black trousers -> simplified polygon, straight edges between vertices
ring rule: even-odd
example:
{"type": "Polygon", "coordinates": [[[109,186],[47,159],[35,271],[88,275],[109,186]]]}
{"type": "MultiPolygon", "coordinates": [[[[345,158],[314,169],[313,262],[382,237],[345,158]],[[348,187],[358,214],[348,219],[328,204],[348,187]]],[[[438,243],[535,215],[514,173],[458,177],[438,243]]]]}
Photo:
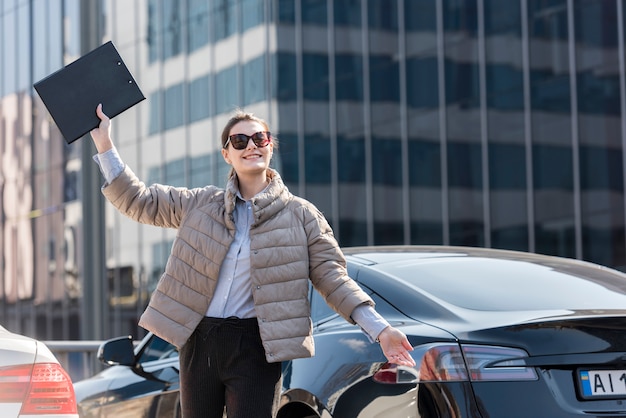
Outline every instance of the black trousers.
{"type": "Polygon", "coordinates": [[[228,418],[270,418],[274,416],[278,404],[281,385],[281,363],[267,363],[256,319],[222,318],[212,318],[204,317],[189,340],[180,350],[180,386],[181,406],[183,418],[222,418],[225,406],[228,418]]]}

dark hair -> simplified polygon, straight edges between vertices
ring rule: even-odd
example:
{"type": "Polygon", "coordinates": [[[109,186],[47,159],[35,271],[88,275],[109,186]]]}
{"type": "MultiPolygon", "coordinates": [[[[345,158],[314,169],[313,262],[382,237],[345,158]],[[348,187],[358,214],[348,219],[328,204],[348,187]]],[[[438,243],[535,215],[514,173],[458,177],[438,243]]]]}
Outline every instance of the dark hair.
{"type": "MultiPolygon", "coordinates": [[[[221,143],[222,149],[226,143],[228,139],[229,134],[233,126],[240,122],[245,121],[249,121],[256,122],[264,126],[265,131],[270,131],[268,123],[264,120],[256,116],[252,113],[245,112],[241,109],[237,109],[234,114],[229,120],[224,127],[221,136],[221,143]]],[[[274,144],[274,148],[278,148],[278,142],[276,137],[272,134],[272,143],[274,144]]]]}

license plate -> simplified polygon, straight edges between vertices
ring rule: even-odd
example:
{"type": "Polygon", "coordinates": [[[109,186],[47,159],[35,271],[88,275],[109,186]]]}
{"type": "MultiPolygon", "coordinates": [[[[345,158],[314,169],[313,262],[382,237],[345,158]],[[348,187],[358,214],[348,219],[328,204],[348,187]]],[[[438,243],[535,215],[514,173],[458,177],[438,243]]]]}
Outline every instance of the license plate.
{"type": "Polygon", "coordinates": [[[626,397],[626,370],[579,370],[579,378],[582,395],[584,398],[619,397],[626,397]]]}

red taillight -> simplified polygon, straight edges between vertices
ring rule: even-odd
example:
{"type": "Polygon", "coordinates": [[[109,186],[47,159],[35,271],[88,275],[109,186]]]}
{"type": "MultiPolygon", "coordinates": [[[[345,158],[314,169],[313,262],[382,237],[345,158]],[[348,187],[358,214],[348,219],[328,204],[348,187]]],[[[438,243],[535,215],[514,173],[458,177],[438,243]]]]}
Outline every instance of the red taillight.
{"type": "Polygon", "coordinates": [[[528,354],[523,350],[505,347],[478,345],[432,344],[415,347],[411,353],[417,364],[413,368],[386,363],[374,374],[373,379],[380,383],[411,383],[449,381],[501,381],[524,380],[536,380],[537,376],[533,367],[525,367],[523,360],[528,354]]]}
{"type": "Polygon", "coordinates": [[[33,365],[20,365],[0,368],[0,403],[21,403],[25,399],[30,383],[30,377],[33,365]]]}
{"type": "Polygon", "coordinates": [[[24,365],[0,369],[0,403],[22,403],[21,414],[27,415],[48,414],[76,414],[77,410],[74,390],[70,377],[60,365],[55,363],[41,363],[33,365],[24,365]]]}

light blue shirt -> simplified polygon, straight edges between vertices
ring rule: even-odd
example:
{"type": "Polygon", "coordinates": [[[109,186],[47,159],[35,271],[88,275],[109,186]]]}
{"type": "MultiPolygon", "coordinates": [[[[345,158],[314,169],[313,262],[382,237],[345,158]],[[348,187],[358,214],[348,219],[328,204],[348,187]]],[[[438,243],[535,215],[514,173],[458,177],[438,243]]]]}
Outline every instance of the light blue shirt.
{"type": "Polygon", "coordinates": [[[233,217],[236,228],[235,236],[222,263],[214,295],[205,316],[223,318],[234,316],[241,318],[251,318],[256,317],[252,295],[250,291],[251,286],[250,273],[250,246],[249,229],[254,220],[251,202],[242,200],[238,192],[233,217]]]}
{"type": "MultiPolygon", "coordinates": [[[[238,192],[235,208],[233,214],[236,231],[234,240],[229,248],[221,267],[214,295],[207,310],[206,316],[223,318],[234,316],[241,318],[251,318],[256,317],[252,295],[250,288],[250,245],[249,230],[253,220],[251,202],[243,200],[238,192]]],[[[359,325],[371,341],[377,340],[378,335],[390,324],[376,312],[374,308],[369,305],[362,305],[355,308],[351,315],[352,319],[359,325]]],[[[105,152],[94,156],[94,161],[98,164],[106,182],[110,184],[124,169],[124,164],[115,147],[105,152]]]]}

